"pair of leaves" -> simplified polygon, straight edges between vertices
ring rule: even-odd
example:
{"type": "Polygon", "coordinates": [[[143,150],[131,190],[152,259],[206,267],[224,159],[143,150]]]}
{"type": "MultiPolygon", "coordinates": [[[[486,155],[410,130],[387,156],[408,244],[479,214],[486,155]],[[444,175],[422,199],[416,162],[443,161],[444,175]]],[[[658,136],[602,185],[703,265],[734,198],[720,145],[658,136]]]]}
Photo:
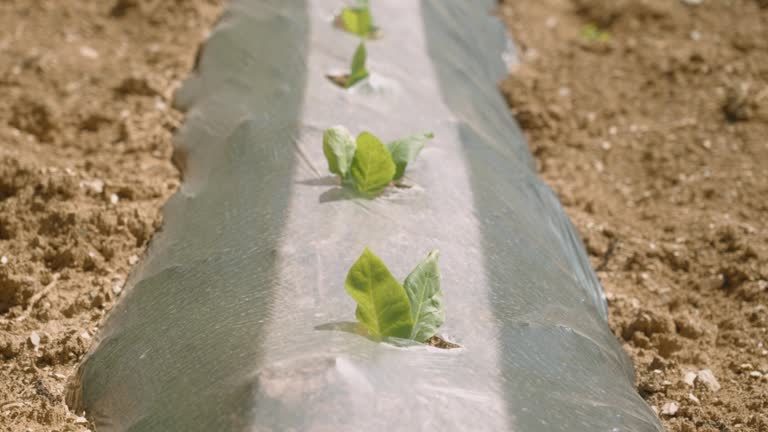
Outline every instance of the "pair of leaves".
{"type": "Polygon", "coordinates": [[[360,193],[369,194],[377,192],[387,186],[394,176],[396,169],[395,164],[383,143],[370,133],[366,132],[361,133],[355,140],[347,129],[342,126],[336,126],[326,130],[323,139],[323,150],[327,160],[330,172],[339,175],[345,183],[351,183],[360,193]]]}
{"type": "Polygon", "coordinates": [[[445,316],[443,307],[437,263],[439,252],[434,250],[411,272],[402,285],[395,279],[381,259],[366,248],[350,269],[345,284],[345,289],[357,303],[356,317],[368,330],[371,335],[383,337],[395,337],[425,342],[436,334],[437,328],[444,322],[445,316]]]}
{"type": "Polygon", "coordinates": [[[350,72],[347,78],[345,85],[346,88],[350,88],[362,80],[367,78],[369,75],[366,65],[367,51],[364,42],[361,41],[358,46],[353,56],[350,68],[350,72]]]}
{"type": "Polygon", "coordinates": [[[340,23],[343,29],[349,32],[357,35],[363,38],[371,37],[375,30],[370,9],[366,0],[359,0],[356,7],[347,7],[342,10],[340,17],[340,23]]]}
{"type": "Polygon", "coordinates": [[[369,132],[362,132],[355,140],[349,131],[342,126],[336,126],[325,130],[323,140],[323,151],[328,163],[329,171],[340,176],[345,184],[350,184],[359,192],[365,194],[375,194],[388,185],[391,181],[401,179],[404,174],[406,166],[417,157],[427,139],[431,139],[434,135],[430,133],[416,134],[384,145],[381,141],[369,132]]]}

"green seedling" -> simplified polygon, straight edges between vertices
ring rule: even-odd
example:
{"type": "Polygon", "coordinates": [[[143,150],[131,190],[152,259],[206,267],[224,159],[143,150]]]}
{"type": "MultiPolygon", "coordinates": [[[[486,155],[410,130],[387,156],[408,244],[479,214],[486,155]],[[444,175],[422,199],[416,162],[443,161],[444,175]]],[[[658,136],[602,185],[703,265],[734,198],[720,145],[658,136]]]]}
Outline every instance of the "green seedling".
{"type": "Polygon", "coordinates": [[[443,324],[445,318],[437,262],[440,251],[434,250],[411,272],[402,286],[392,275],[382,260],[366,248],[350,269],[345,282],[345,289],[357,303],[356,318],[368,331],[370,335],[377,337],[394,337],[413,340],[423,343],[429,341],[436,336],[437,329],[443,324]]]}
{"type": "Polygon", "coordinates": [[[589,41],[608,42],[610,37],[609,33],[605,31],[600,29],[596,24],[588,24],[583,27],[581,31],[581,36],[589,41]]]}
{"type": "Polygon", "coordinates": [[[361,40],[356,49],[353,56],[350,67],[350,71],[348,74],[338,75],[327,75],[327,78],[340,87],[349,88],[369,77],[369,73],[366,67],[367,51],[364,42],[361,40]]]}
{"type": "Polygon", "coordinates": [[[350,68],[350,73],[346,80],[345,87],[350,88],[360,81],[368,77],[369,73],[366,67],[367,51],[364,43],[362,40],[358,45],[353,56],[350,68]]]}
{"type": "Polygon", "coordinates": [[[336,22],[337,26],[348,32],[359,36],[362,38],[369,38],[374,36],[377,30],[374,25],[368,2],[367,0],[358,0],[356,6],[352,7],[347,7],[343,9],[336,22]]]}
{"type": "Polygon", "coordinates": [[[369,132],[361,132],[356,139],[344,126],[336,126],[325,130],[323,138],[323,151],[328,163],[328,168],[331,173],[340,176],[342,184],[352,187],[359,192],[368,196],[374,196],[394,181],[402,179],[406,168],[418,155],[427,140],[435,137],[431,132],[413,135],[391,142],[386,145],[369,132]]]}

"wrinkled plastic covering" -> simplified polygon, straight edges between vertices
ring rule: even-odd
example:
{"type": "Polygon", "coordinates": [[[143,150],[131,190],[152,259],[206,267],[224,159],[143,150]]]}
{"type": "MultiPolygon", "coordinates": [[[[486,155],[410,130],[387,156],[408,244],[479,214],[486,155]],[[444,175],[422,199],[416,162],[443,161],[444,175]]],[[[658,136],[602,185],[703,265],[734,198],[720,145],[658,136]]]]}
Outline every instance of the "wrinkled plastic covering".
{"type": "Polygon", "coordinates": [[[185,182],[165,208],[165,222],[80,369],[68,402],[94,419],[98,431],[659,431],[659,421],[634,390],[632,365],[607,327],[605,301],[579,240],[552,192],[536,178],[530,154],[494,85],[506,72],[500,56],[506,44],[502,27],[488,14],[494,1],[438,0],[392,0],[371,2],[383,37],[368,43],[370,81],[347,92],[335,86],[324,75],[345,68],[358,40],[330,26],[342,1],[235,0],[210,36],[194,73],[178,95],[177,104],[187,110],[187,121],[178,136],[180,154],[186,155],[185,182]],[[440,333],[463,346],[453,350],[379,343],[347,331],[356,307],[342,287],[348,269],[366,245],[378,254],[400,280],[433,248],[441,249],[440,266],[448,318],[440,333]],[[360,199],[337,187],[327,171],[321,148],[322,130],[337,123],[390,140],[415,132],[433,131],[436,135],[407,173],[411,189],[394,189],[373,200],[360,199]]]}

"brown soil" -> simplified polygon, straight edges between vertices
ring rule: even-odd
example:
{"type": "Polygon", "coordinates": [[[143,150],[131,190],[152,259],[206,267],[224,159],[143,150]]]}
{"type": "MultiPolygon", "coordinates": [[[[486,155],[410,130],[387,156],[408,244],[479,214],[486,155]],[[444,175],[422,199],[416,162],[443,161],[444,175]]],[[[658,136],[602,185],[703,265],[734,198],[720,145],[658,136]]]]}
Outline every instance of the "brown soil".
{"type": "Polygon", "coordinates": [[[327,79],[336,85],[342,88],[346,88],[349,77],[349,74],[345,74],[341,75],[326,75],[327,79]]]}
{"type": "Polygon", "coordinates": [[[189,72],[197,46],[219,12],[219,0],[156,1],[152,0],[89,1],[83,0],[7,0],[0,2],[0,431],[85,430],[90,424],[65,408],[62,397],[65,383],[90,344],[99,322],[119,295],[124,280],[160,221],[159,207],[178,185],[178,173],[169,161],[172,153],[171,136],[182,117],[170,108],[170,96],[177,85],[189,72]]]}
{"type": "MultiPolygon", "coordinates": [[[[580,231],[609,296],[612,328],[636,361],[639,390],[673,431],[768,431],[768,237],[768,6],[764,0],[704,0],[701,4],[672,0],[547,0],[524,2],[507,0],[500,9],[521,49],[522,62],[501,88],[528,135],[543,177],[557,192],[580,231]]],[[[65,384],[159,221],[159,207],[179,183],[171,162],[171,136],[182,117],[169,107],[171,92],[188,73],[196,47],[220,10],[219,0],[113,0],[106,2],[79,0],[5,0],[0,7],[0,431],[85,430],[91,425],[64,406],[62,396],[65,384]]]]}
{"type": "Polygon", "coordinates": [[[430,346],[442,349],[449,349],[460,348],[461,346],[452,342],[448,341],[437,335],[435,335],[426,341],[426,344],[430,346]]]}
{"type": "Polygon", "coordinates": [[[768,431],[768,170],[768,2],[756,0],[705,0],[701,2],[674,0],[546,0],[527,2],[506,0],[499,9],[519,47],[521,62],[501,86],[512,110],[526,132],[543,178],[557,193],[581,233],[609,298],[611,327],[635,361],[639,393],[659,412],[669,431],[768,431]]]}

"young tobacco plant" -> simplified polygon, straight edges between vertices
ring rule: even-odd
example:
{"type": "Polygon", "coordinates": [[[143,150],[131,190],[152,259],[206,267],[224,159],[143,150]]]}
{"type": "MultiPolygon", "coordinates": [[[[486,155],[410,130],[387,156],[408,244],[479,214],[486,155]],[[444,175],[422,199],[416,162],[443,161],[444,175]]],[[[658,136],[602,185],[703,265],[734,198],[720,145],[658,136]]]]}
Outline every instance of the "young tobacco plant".
{"type": "Polygon", "coordinates": [[[379,192],[392,182],[399,180],[403,177],[407,165],[416,158],[427,140],[435,136],[431,133],[415,134],[389,143],[385,145],[377,138],[369,132],[361,132],[356,139],[344,126],[336,126],[325,130],[323,138],[323,151],[328,163],[328,167],[330,172],[339,176],[344,185],[352,187],[362,194],[371,196],[379,192]]]}
{"type": "Polygon", "coordinates": [[[367,52],[366,50],[365,43],[361,41],[355,51],[350,67],[350,72],[346,80],[345,88],[350,88],[360,81],[368,77],[369,73],[366,67],[367,52]]]}
{"type": "Polygon", "coordinates": [[[362,38],[371,38],[375,33],[377,28],[373,25],[373,21],[368,2],[368,0],[358,0],[356,6],[352,7],[345,7],[338,18],[338,24],[341,28],[362,38]]]}
{"type": "Polygon", "coordinates": [[[437,262],[440,251],[434,250],[411,272],[402,285],[395,279],[381,259],[366,248],[350,269],[345,284],[345,290],[357,302],[356,319],[365,326],[371,335],[381,337],[394,337],[413,340],[423,343],[432,338],[443,323],[445,318],[437,262]]]}

